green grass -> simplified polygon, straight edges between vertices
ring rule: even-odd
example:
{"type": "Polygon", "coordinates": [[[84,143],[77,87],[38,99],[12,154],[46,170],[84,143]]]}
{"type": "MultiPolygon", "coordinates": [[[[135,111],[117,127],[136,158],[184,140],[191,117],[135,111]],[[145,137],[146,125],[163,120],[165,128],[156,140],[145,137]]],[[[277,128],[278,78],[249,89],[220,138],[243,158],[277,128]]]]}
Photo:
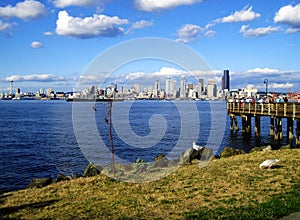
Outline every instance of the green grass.
{"type": "Polygon", "coordinates": [[[267,219],[277,219],[288,215],[293,212],[300,211],[300,184],[297,184],[283,194],[273,196],[265,202],[261,203],[257,202],[248,206],[239,206],[239,201],[233,198],[227,200],[225,201],[233,207],[229,208],[219,207],[212,210],[208,210],[204,208],[190,212],[183,213],[186,219],[250,219],[254,220],[267,219]]]}
{"type": "Polygon", "coordinates": [[[206,167],[200,167],[196,160],[192,165],[183,166],[163,179],[152,182],[134,184],[114,180],[103,175],[87,178],[81,178],[65,182],[61,182],[39,189],[29,189],[11,192],[0,195],[0,219],[104,219],[186,219],[277,219],[296,211],[300,211],[300,149],[265,152],[258,152],[212,161],[206,167]],[[264,159],[277,158],[281,160],[279,167],[269,170],[259,169],[259,165],[264,159]]]}

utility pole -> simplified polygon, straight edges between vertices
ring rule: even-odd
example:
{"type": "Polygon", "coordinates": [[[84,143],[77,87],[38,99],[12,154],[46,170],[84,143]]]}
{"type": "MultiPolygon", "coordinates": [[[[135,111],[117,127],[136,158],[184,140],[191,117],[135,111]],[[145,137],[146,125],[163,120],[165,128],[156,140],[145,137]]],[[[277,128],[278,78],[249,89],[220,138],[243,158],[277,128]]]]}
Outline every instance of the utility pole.
{"type": "Polygon", "coordinates": [[[113,142],[112,129],[113,125],[112,120],[112,116],[113,100],[110,100],[109,103],[109,113],[108,111],[109,117],[109,131],[110,145],[112,156],[112,166],[114,177],[116,176],[115,166],[114,157],[114,149],[113,142]]]}

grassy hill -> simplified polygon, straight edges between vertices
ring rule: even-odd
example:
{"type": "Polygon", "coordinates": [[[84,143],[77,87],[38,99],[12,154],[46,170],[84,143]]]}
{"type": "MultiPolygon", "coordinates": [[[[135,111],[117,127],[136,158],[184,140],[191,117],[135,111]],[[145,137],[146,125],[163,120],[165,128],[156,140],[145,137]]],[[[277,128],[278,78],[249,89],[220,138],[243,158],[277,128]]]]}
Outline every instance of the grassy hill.
{"type": "Polygon", "coordinates": [[[168,219],[172,218],[179,219],[276,219],[296,211],[300,211],[300,149],[257,152],[212,161],[206,166],[201,168],[196,160],[192,165],[185,165],[168,176],[157,181],[145,183],[132,183],[120,182],[102,175],[88,178],[82,178],[61,182],[37,189],[28,189],[15,192],[11,192],[0,195],[0,218],[37,219],[93,219],[97,218],[102,219],[168,219]],[[280,159],[279,166],[273,169],[260,169],[259,164],[265,160],[273,158],[280,159]]]}

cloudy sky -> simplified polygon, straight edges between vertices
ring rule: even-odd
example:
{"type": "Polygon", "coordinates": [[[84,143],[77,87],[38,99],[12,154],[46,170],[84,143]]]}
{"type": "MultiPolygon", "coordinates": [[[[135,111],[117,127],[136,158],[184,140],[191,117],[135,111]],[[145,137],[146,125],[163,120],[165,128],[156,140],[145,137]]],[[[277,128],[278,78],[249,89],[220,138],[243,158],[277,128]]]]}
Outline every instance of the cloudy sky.
{"type": "MultiPolygon", "coordinates": [[[[300,1],[248,0],[167,0],[161,1],[151,0],[22,0],[0,0],[0,92],[7,92],[8,80],[14,80],[14,87],[20,87],[22,91],[34,91],[40,88],[52,88],[59,90],[68,91],[75,87],[78,79],[88,79],[88,76],[82,76],[89,63],[99,54],[115,45],[128,40],[146,37],[156,37],[169,39],[188,46],[200,54],[210,66],[211,72],[197,72],[196,77],[216,80],[219,84],[223,69],[229,69],[231,73],[231,83],[233,88],[239,88],[251,85],[263,90],[264,86],[263,82],[267,77],[271,90],[296,91],[300,90],[300,1]]],[[[149,64],[129,65],[118,70],[119,78],[139,80],[144,83],[146,78],[150,85],[154,84],[153,79],[168,75],[175,77],[182,73],[182,69],[164,62],[153,62],[149,64]]]]}

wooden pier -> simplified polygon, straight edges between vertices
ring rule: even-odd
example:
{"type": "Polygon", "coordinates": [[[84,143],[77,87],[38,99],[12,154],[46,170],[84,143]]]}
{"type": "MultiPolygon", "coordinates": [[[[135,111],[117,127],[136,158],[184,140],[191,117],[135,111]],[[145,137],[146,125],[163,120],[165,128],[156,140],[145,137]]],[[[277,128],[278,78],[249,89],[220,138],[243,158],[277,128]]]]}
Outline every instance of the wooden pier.
{"type": "Polygon", "coordinates": [[[242,121],[242,126],[241,131],[244,133],[251,133],[251,120],[253,116],[255,119],[255,135],[260,137],[261,133],[261,116],[266,116],[270,117],[270,135],[274,137],[275,140],[281,140],[283,135],[282,128],[282,119],[287,119],[287,137],[291,140],[296,139],[296,144],[300,144],[300,103],[293,103],[289,102],[285,103],[254,103],[232,102],[227,102],[227,110],[230,117],[230,130],[232,131],[240,129],[237,120],[237,116],[241,117],[242,121]],[[294,124],[296,124],[296,128],[294,132],[294,124]]]}

